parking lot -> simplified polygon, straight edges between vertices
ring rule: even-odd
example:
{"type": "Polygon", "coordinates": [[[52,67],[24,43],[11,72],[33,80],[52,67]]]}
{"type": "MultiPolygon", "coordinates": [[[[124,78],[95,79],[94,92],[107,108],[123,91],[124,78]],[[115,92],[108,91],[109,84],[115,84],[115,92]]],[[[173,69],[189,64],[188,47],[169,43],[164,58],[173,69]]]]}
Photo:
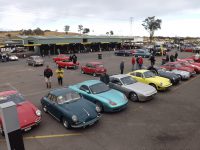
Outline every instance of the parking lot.
{"type": "MultiPolygon", "coordinates": [[[[61,124],[48,114],[43,113],[41,125],[23,134],[24,138],[25,148],[28,150],[64,150],[68,149],[75,150],[142,150],[194,150],[199,149],[200,145],[199,141],[200,137],[200,121],[199,117],[200,109],[200,95],[199,91],[200,79],[200,75],[197,75],[187,81],[183,81],[178,85],[172,87],[168,90],[163,92],[159,92],[153,100],[141,103],[139,102],[129,102],[127,109],[116,113],[103,113],[102,117],[98,123],[86,128],[80,129],[74,129],[66,130],[61,124]]],[[[45,67],[36,67],[28,66],[25,59],[21,59],[16,62],[0,63],[1,72],[0,75],[0,91],[12,89],[16,89],[41,110],[40,99],[49,92],[44,82],[43,71],[45,67]]],[[[114,56],[113,52],[103,52],[103,59],[101,60],[108,70],[108,74],[117,74],[120,72],[119,67],[120,61],[125,60],[125,73],[131,71],[131,57],[114,56]]],[[[64,85],[70,85],[90,79],[99,79],[98,77],[94,77],[89,75],[81,74],[80,69],[76,70],[65,70],[64,85]]],[[[78,54],[78,60],[82,65],[88,61],[99,61],[97,58],[97,53],[89,53],[87,54],[78,54]]],[[[50,57],[45,57],[45,64],[47,64],[55,71],[57,67],[50,57]]],[[[6,150],[6,143],[3,137],[0,136],[0,150],[6,150]]],[[[181,52],[178,57],[182,58],[193,55],[189,53],[181,52]]],[[[57,80],[54,74],[52,88],[58,88],[57,80]]],[[[161,65],[161,57],[156,57],[156,65],[161,65]]],[[[151,63],[149,61],[146,57],[143,65],[147,66],[151,63]]]]}

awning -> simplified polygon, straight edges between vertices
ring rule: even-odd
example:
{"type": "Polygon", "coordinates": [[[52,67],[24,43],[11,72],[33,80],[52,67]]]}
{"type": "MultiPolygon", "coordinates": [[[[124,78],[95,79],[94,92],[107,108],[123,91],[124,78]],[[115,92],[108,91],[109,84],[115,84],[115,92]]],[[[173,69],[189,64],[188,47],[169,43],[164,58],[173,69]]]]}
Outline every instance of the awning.
{"type": "Polygon", "coordinates": [[[56,43],[56,45],[67,45],[71,43],[69,43],[56,43]]]}
{"type": "Polygon", "coordinates": [[[23,45],[29,47],[34,46],[41,46],[41,44],[25,44],[23,45]]]}
{"type": "Polygon", "coordinates": [[[1,48],[6,46],[4,45],[0,45],[1,48]]]}

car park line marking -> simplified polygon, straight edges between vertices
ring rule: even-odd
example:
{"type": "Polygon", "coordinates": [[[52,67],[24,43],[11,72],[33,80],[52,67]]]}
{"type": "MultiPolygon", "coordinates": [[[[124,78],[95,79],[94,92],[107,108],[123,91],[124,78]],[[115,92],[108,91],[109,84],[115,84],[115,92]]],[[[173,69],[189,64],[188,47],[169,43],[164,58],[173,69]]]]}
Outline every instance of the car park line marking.
{"type": "MultiPolygon", "coordinates": [[[[43,139],[56,138],[66,137],[73,136],[80,136],[83,134],[79,133],[72,133],[68,134],[58,134],[50,135],[46,135],[32,136],[22,138],[25,140],[39,139],[43,139]]],[[[5,142],[5,139],[1,139],[0,142],[5,142]]]]}
{"type": "Polygon", "coordinates": [[[173,91],[176,91],[177,90],[184,85],[186,85],[190,83],[194,80],[200,77],[200,76],[197,76],[193,78],[188,81],[184,82],[186,83],[181,83],[181,85],[179,85],[179,86],[174,88],[173,91]]]}

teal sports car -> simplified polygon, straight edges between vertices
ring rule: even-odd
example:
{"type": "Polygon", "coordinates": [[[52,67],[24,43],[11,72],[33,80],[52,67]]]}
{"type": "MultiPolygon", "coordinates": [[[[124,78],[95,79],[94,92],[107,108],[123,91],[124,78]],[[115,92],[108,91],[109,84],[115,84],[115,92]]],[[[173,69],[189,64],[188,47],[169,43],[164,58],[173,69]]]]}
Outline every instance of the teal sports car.
{"type": "Polygon", "coordinates": [[[119,111],[127,107],[128,100],[124,94],[116,90],[110,88],[104,83],[98,80],[88,80],[68,87],[73,90],[74,90],[79,93],[85,98],[94,103],[102,110],[100,111],[109,112],[114,112],[119,111]]]}
{"type": "Polygon", "coordinates": [[[78,93],[68,88],[59,88],[61,89],[56,89],[51,91],[45,96],[41,99],[41,103],[42,105],[43,111],[48,113],[61,122],[65,128],[79,128],[92,125],[93,124],[99,120],[101,116],[100,112],[100,108],[91,102],[85,99],[78,93]]]}

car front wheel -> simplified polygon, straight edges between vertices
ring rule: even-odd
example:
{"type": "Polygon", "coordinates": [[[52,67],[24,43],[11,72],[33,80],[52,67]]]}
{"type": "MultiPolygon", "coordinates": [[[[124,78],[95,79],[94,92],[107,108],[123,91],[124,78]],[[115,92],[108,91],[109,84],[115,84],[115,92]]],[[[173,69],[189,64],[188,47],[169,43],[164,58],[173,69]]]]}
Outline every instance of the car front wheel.
{"type": "Polygon", "coordinates": [[[103,112],[103,106],[100,102],[96,102],[96,105],[100,108],[100,112],[103,112]]]}
{"type": "Polygon", "coordinates": [[[93,73],[93,76],[96,77],[96,73],[93,73]]]}
{"type": "Polygon", "coordinates": [[[129,95],[129,99],[134,102],[138,101],[138,97],[136,93],[135,92],[131,92],[129,95]]]}
{"type": "Polygon", "coordinates": [[[81,73],[84,74],[86,73],[81,69],[81,73]]]}
{"type": "Polygon", "coordinates": [[[148,84],[152,86],[157,90],[157,88],[155,84],[152,83],[148,84]]]}

